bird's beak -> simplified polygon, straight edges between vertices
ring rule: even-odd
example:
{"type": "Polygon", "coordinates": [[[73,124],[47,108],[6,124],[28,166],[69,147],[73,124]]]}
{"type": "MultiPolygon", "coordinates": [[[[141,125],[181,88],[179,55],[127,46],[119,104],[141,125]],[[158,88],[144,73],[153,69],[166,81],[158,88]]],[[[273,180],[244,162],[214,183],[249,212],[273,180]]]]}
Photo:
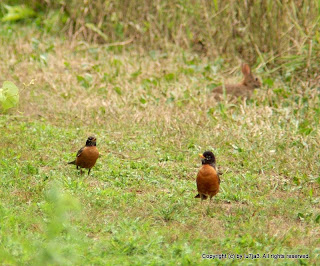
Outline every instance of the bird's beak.
{"type": "Polygon", "coordinates": [[[199,154],[200,158],[204,159],[205,157],[204,158],[203,154],[199,154]]]}

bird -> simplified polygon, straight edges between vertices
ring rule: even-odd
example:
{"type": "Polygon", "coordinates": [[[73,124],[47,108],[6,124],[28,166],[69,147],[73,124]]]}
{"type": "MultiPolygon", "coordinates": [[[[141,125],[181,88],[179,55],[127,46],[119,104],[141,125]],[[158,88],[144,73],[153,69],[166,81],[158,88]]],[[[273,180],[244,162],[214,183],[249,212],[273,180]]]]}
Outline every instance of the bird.
{"type": "Polygon", "coordinates": [[[219,192],[220,180],[219,174],[217,173],[216,166],[216,162],[214,154],[210,151],[206,151],[202,154],[198,154],[202,159],[202,165],[197,175],[196,181],[198,193],[195,197],[196,198],[201,198],[201,202],[209,197],[210,197],[210,203],[212,198],[215,195],[219,192]]]}
{"type": "Polygon", "coordinates": [[[95,164],[99,156],[99,152],[96,146],[96,138],[93,136],[89,136],[84,147],[83,147],[77,152],[76,159],[73,161],[67,163],[69,164],[73,164],[77,166],[78,170],[80,166],[80,172],[82,175],[82,168],[90,169],[88,171],[88,176],[90,173],[91,169],[95,164]]]}

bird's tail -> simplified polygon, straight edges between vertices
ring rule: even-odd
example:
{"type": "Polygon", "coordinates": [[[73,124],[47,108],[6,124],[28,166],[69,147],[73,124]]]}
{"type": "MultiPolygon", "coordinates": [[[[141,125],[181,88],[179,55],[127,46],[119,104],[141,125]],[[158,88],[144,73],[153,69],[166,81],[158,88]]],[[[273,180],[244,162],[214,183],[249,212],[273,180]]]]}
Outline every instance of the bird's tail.
{"type": "Polygon", "coordinates": [[[68,162],[68,164],[75,164],[77,162],[75,160],[71,162],[68,162]]]}

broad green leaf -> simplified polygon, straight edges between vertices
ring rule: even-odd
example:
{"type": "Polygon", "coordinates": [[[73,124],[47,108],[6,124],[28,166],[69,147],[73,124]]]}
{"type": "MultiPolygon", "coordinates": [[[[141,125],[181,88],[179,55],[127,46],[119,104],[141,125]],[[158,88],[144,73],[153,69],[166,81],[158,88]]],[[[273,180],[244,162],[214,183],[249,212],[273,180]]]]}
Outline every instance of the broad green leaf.
{"type": "Polygon", "coordinates": [[[1,21],[6,22],[11,22],[20,20],[32,17],[36,15],[36,13],[30,8],[23,6],[24,5],[12,6],[4,5],[8,12],[9,13],[5,14],[1,20],[1,21]]]}
{"type": "Polygon", "coordinates": [[[9,81],[5,81],[3,84],[3,86],[0,90],[0,102],[4,111],[10,108],[14,107],[18,104],[19,100],[19,90],[15,84],[9,81]]]}

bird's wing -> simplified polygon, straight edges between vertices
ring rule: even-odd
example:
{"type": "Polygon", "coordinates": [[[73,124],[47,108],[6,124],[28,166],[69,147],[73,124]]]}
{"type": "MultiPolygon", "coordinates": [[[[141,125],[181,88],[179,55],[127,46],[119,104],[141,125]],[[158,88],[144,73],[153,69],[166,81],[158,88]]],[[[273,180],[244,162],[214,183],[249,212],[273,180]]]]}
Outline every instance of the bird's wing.
{"type": "Polygon", "coordinates": [[[76,157],[79,157],[82,153],[85,147],[85,146],[81,148],[77,153],[76,157]]]}

